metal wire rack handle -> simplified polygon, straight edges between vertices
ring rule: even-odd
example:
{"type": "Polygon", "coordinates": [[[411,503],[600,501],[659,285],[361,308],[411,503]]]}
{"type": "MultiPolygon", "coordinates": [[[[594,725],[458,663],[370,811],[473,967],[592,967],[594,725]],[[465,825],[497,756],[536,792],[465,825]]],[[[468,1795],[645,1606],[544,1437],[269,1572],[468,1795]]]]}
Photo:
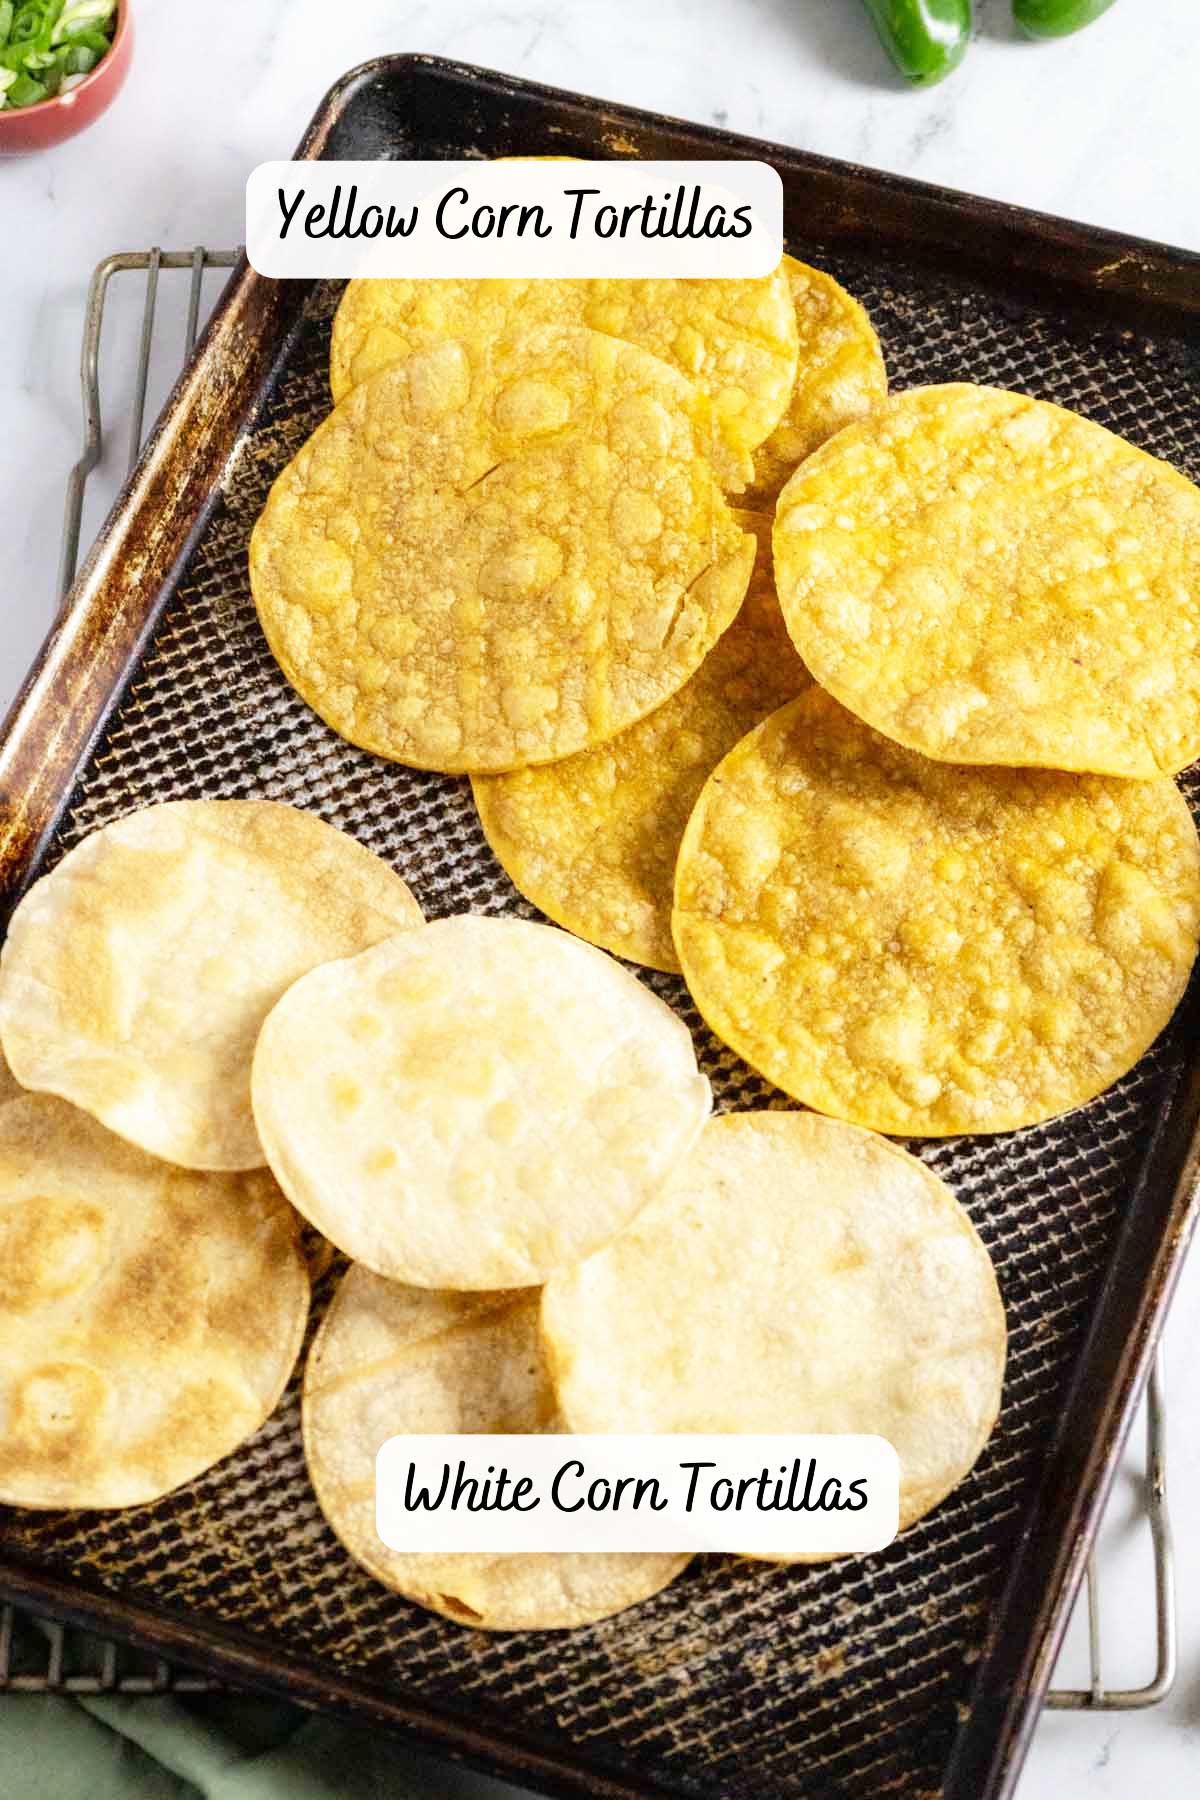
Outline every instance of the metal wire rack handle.
{"type": "MultiPolygon", "coordinates": [[[[102,430],[99,361],[101,332],[109,283],[118,272],[143,272],[145,280],[139,356],[128,435],[128,466],[131,470],[141,449],[160,271],[189,270],[191,275],[183,357],[191,353],[198,327],[204,271],[235,266],[240,252],[197,247],[189,251],[150,250],[112,254],[96,267],[89,288],[81,361],[84,432],[82,452],[68,479],[58,587],[64,600],[76,573],[85,487],[102,454],[102,430]]],[[[1168,1695],[1176,1678],[1177,1622],[1172,1542],[1166,1490],[1166,1432],[1163,1355],[1160,1341],[1147,1385],[1146,1468],[1146,1507],[1153,1548],[1156,1619],[1156,1668],[1152,1680],[1139,1688],[1109,1689],[1103,1681],[1099,1581],[1095,1555],[1088,1562],[1086,1585],[1089,1635],[1090,1685],[1084,1689],[1050,1689],[1045,1704],[1056,1709],[1123,1711],[1154,1706],[1168,1695]]],[[[220,1684],[155,1660],[151,1674],[122,1670],[118,1645],[104,1644],[100,1673],[72,1673],[66,1669],[66,1629],[59,1623],[40,1621],[47,1646],[45,1669],[37,1673],[13,1672],[12,1661],[15,1613],[11,1605],[0,1607],[0,1691],[94,1693],[208,1692],[220,1684]]]]}

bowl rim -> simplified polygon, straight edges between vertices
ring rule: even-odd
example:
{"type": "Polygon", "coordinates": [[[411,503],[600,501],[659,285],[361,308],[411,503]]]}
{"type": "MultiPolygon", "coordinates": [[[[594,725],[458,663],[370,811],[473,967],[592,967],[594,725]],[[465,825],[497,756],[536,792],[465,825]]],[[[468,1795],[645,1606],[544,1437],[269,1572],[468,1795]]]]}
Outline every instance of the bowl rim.
{"type": "Polygon", "coordinates": [[[126,35],[130,20],[129,0],[117,0],[117,12],[116,27],[109,48],[93,69],[86,74],[76,87],[65,94],[61,92],[27,106],[0,110],[0,134],[5,130],[10,119],[28,118],[60,108],[69,111],[76,103],[76,97],[84,92],[108,67],[126,35]]]}

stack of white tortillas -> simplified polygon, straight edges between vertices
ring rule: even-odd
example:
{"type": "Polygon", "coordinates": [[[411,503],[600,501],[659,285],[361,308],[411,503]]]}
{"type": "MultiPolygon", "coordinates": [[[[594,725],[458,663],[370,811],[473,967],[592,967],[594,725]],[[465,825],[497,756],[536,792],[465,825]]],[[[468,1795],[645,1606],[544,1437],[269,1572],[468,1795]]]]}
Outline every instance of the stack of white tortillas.
{"type": "Polygon", "coordinates": [[[267,1171],[250,1110],[250,1062],[261,1021],[286,988],[308,969],[422,922],[408,886],[365,847],[312,816],[281,804],[233,801],[163,803],[90,835],[31,890],[14,912],[0,968],[0,1501],[32,1507],[144,1504],[195,1477],[256,1432],[279,1401],[301,1350],[310,1292],[298,1218],[267,1171]]]}
{"type": "Polygon", "coordinates": [[[305,1378],[304,1437],[310,1472],[321,1506],[343,1544],[375,1577],[452,1620],[492,1629],[559,1628],[597,1620],[660,1591],[689,1561],[687,1554],[405,1555],[386,1549],[375,1530],[373,1473],[377,1450],[389,1437],[416,1432],[526,1432],[558,1429],[554,1399],[539,1349],[537,1284],[608,1242],[658,1192],[694,1143],[709,1113],[710,1095],[685,1024],[606,954],[551,928],[518,921],[460,917],[437,922],[302,978],[273,1010],[260,1035],[252,1073],[255,1114],[264,1147],[285,1191],[310,1221],[358,1262],[345,1277],[315,1343],[305,1378]]]}
{"type": "Polygon", "coordinates": [[[260,1035],[252,1080],[257,1121],[273,1167],[298,1209],[361,1264],[346,1277],[318,1339],[305,1381],[305,1444],[319,1500],[342,1541],[379,1578],[451,1617],[492,1628],[580,1623],[661,1585],[684,1558],[411,1556],[384,1549],[374,1530],[372,1467],[381,1442],[412,1431],[880,1432],[896,1446],[902,1469],[901,1524],[910,1525],[970,1471],[996,1419],[1005,1357],[1004,1315],[988,1254],[951,1192],[923,1163],[867,1131],[799,1112],[732,1115],[704,1124],[709,1099],[679,1020],[603,954],[541,925],[462,917],[440,922],[304,977],[278,1005],[260,1035]],[[549,1374],[536,1330],[539,1281],[549,1374]]]}
{"type": "Polygon", "coordinates": [[[258,1430],[284,1391],[303,1340],[309,1287],[298,1214],[352,1260],[312,1347],[303,1393],[304,1442],[314,1488],[335,1534],[371,1575],[445,1617],[491,1630],[578,1627],[660,1592],[688,1563],[688,1554],[408,1555],[385,1548],[374,1527],[374,1462],[381,1444],[398,1433],[879,1431],[894,1443],[902,1466],[901,1524],[910,1524],[969,1471],[995,1420],[1004,1360],[1004,1319],[988,1255],[952,1195],[924,1165],[867,1131],[797,1112],[710,1117],[711,1096],[685,1022],[610,955],[559,930],[519,920],[462,916],[425,924],[409,889],[379,858],[315,818],[264,802],[179,802],[153,808],[99,832],[68,854],[16,909],[0,973],[0,1209],[0,1499],[28,1507],[137,1505],[188,1481],[258,1430]]]}

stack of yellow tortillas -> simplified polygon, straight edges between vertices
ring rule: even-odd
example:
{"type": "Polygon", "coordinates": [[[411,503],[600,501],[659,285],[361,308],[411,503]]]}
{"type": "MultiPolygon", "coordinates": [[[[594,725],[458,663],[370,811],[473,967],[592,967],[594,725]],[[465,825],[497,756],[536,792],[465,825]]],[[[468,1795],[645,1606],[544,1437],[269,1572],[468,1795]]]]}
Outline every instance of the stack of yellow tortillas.
{"type": "Polygon", "coordinates": [[[336,408],[279,478],[253,535],[250,572],[261,623],[287,678],[331,726],[355,742],[408,764],[471,774],[487,835],[514,883],[551,918],[600,946],[668,971],[678,967],[669,924],[677,843],[704,777],[741,734],[809,680],[790,646],[774,592],[769,539],[775,498],[795,466],[821,442],[880,403],[888,386],[879,343],[861,306],[828,275],[786,256],[772,276],[751,280],[360,280],[349,283],[334,322],[329,372],[336,408]]]}
{"type": "Polygon", "coordinates": [[[483,827],[493,850],[518,889],[558,923],[630,960],[665,970],[678,969],[670,928],[672,886],[680,839],[703,783],[718,761],[754,724],[810,683],[808,675],[792,649],[773,589],[768,522],[753,515],[743,515],[759,540],[755,571],[736,619],[689,682],[646,719],[605,744],[552,765],[504,775],[473,777],[473,789],[483,827]]]}
{"type": "Polygon", "coordinates": [[[686,682],[620,730],[617,712],[573,755],[567,737],[503,770],[465,756],[486,837],[513,883],[550,918],[594,943],[657,969],[682,969],[708,1023],[791,1096],[897,1134],[1013,1129],[1087,1101],[1132,1066],[1172,1014],[1194,958],[1200,912],[1192,829],[1166,781],[1200,749],[1200,495],[1183,477],[1092,424],[1042,402],[962,384],[887,398],[882,359],[863,310],[826,276],[785,258],[799,347],[787,408],[753,444],[768,408],[770,358],[756,358],[752,405],[729,402],[730,336],[748,306],[773,305],[769,287],[740,303],[723,290],[699,301],[688,284],[638,284],[620,305],[612,285],[360,283],[348,290],[334,331],[334,392],[352,394],[477,315],[500,343],[516,312],[613,331],[683,369],[651,311],[683,307],[709,349],[686,370],[699,390],[688,418],[722,417],[725,480],[734,419],[755,467],[736,521],[759,545],[745,600],[686,682]],[[737,741],[815,680],[882,740],[817,696],[742,751],[737,741]],[[1088,774],[1083,786],[988,772],[982,764],[1088,774]],[[924,770],[921,756],[979,769],[977,774],[924,770]],[[827,799],[825,770],[830,749],[841,776],[827,799]]]}
{"type": "Polygon", "coordinates": [[[860,307],[829,278],[787,259],[772,276],[754,280],[650,281],[361,280],[349,284],[335,323],[330,365],[336,408],[278,479],[253,535],[250,564],[255,601],[266,636],[292,686],[343,736],[379,754],[420,767],[485,774],[552,764],[613,740],[672,698],[694,675],[735,616],[749,579],[755,543],[724,497],[748,490],[764,512],[791,468],[817,442],[876,403],[887,387],[877,343],[860,307]]]}
{"type": "MultiPolygon", "coordinates": [[[[830,277],[785,256],[782,267],[797,325],[797,360],[785,408],[753,449],[753,471],[737,522],[755,536],[758,548],[749,587],[737,616],[688,682],[646,718],[589,750],[534,768],[473,778],[475,796],[488,840],[514,884],[552,919],[605,948],[658,969],[679,968],[669,923],[675,862],[686,819],[708,773],[741,735],[810,680],[792,649],[774,591],[770,538],[775,496],[794,468],[817,444],[879,403],[887,389],[880,347],[862,308],[830,277]]],[[[352,286],[343,304],[334,339],[334,368],[367,367],[391,341],[379,322],[386,312],[394,329],[398,305],[385,294],[358,296],[352,286]]],[[[677,286],[683,296],[708,285],[731,289],[739,283],[634,284],[630,287],[677,286]]],[[[415,296],[406,296],[407,316],[421,312],[415,296]]],[[[654,347],[668,355],[660,336],[654,347]]]]}
{"type": "Polygon", "coordinates": [[[726,755],[698,800],[677,861],[673,937],[691,992],[714,1030],[791,1096],[842,1117],[902,1135],[1004,1130],[1038,1122],[1089,1100],[1130,1069],[1166,1024],[1186,986],[1200,935],[1200,854],[1191,815],[1170,777],[1200,752],[1200,492],[1174,470],[1072,413],[1022,396],[962,384],[901,394],[842,431],[802,463],[780,495],[773,534],[777,592],[791,640],[820,686],[781,709],[726,755]]]}

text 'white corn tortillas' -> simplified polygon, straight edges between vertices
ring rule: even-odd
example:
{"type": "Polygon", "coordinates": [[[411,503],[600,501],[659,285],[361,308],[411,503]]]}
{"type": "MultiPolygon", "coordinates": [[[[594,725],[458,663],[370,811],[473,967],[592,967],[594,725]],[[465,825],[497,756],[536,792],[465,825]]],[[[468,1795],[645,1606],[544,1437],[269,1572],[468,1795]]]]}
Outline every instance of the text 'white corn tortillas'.
{"type": "Polygon", "coordinates": [[[659,1591],[686,1565],[687,1554],[405,1554],[385,1547],[375,1528],[375,1460],[379,1447],[391,1436],[415,1433],[532,1433],[558,1430],[555,1402],[539,1347],[537,1295],[527,1292],[469,1295],[406,1288],[354,1265],[346,1275],[314,1342],[306,1368],[303,1413],[305,1449],[311,1478],[326,1518],[351,1555],[379,1580],[426,1607],[461,1623],[498,1630],[570,1627],[606,1617],[659,1591]]]}

